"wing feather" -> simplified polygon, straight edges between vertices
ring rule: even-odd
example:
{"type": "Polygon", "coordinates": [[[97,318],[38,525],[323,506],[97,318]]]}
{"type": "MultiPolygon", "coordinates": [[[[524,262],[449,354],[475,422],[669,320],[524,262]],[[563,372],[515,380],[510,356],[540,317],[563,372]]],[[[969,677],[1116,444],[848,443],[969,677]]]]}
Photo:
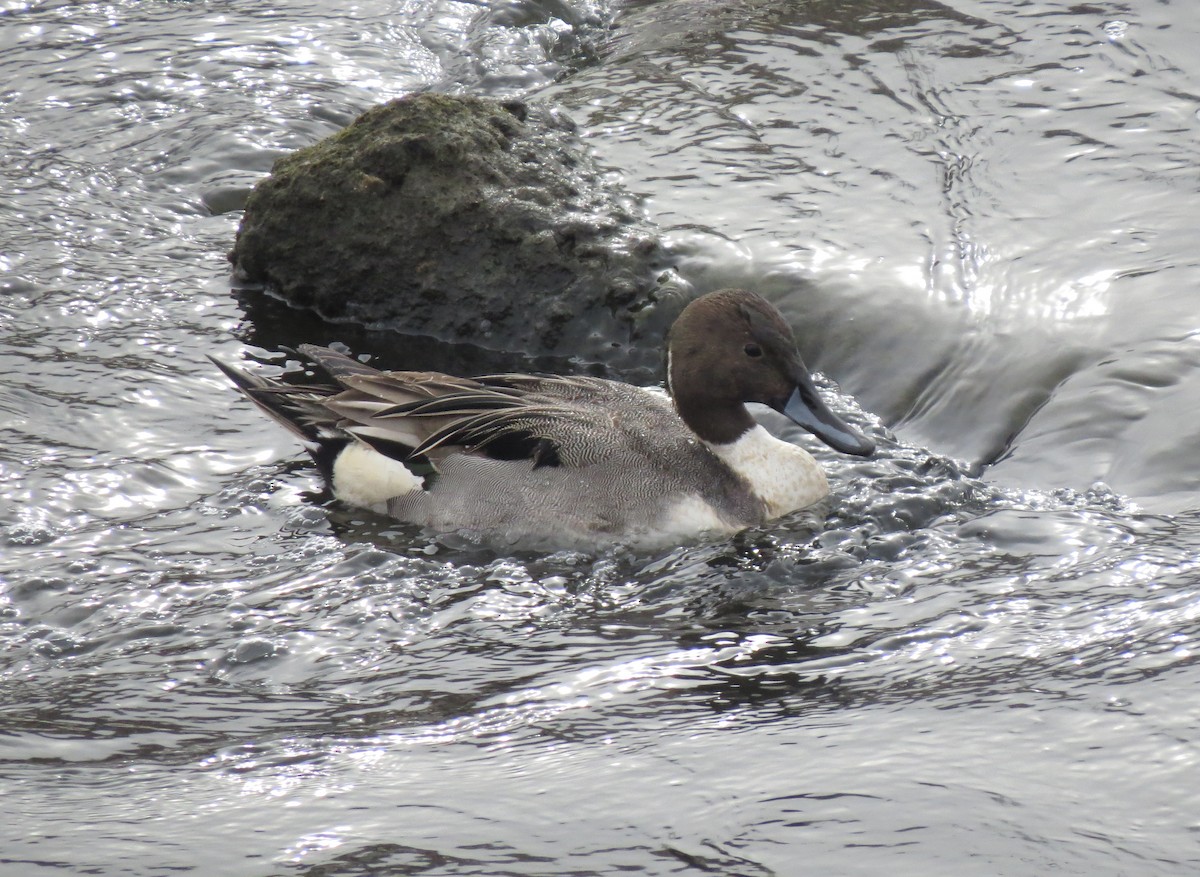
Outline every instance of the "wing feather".
{"type": "Polygon", "coordinates": [[[597,378],[502,374],[470,379],[430,372],[380,371],[329,348],[303,344],[298,350],[329,377],[324,383],[296,385],[253,377],[222,365],[248,395],[276,417],[312,441],[320,429],[336,429],[382,449],[394,456],[425,457],[432,463],[453,453],[479,453],[498,459],[529,459],[537,466],[584,466],[621,451],[621,433],[636,445],[640,435],[661,430],[662,405],[639,389],[597,378]]]}

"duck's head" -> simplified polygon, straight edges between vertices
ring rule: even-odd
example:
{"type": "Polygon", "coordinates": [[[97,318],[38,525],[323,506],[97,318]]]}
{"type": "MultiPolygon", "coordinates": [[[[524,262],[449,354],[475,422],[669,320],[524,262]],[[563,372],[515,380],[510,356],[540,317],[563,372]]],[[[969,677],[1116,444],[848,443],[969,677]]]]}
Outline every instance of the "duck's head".
{"type": "Polygon", "coordinates": [[[668,383],[679,415],[700,438],[719,445],[733,442],[756,424],[743,405],[748,402],[764,403],[794,421],[837,451],[860,456],[872,454],[875,444],[834,414],[822,400],[796,348],[793,331],[774,306],[758,294],[742,289],[727,289],[706,294],[690,303],[676,320],[668,334],[668,383]]]}

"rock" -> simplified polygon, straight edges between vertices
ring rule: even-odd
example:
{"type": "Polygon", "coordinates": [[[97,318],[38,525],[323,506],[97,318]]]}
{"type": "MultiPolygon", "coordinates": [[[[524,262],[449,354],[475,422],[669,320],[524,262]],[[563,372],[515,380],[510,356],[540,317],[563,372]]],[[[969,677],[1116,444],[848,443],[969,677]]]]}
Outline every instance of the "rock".
{"type": "Polygon", "coordinates": [[[231,258],[238,281],[262,284],[292,305],[315,309],[324,319],[475,344],[489,349],[571,355],[614,361],[640,355],[622,348],[645,331],[657,337],[678,309],[670,296],[666,307],[654,307],[676,281],[651,226],[634,212],[631,199],[617,193],[575,141],[567,123],[551,112],[520,103],[421,93],[372,108],[339,133],[281,159],[249,197],[231,258]]]}

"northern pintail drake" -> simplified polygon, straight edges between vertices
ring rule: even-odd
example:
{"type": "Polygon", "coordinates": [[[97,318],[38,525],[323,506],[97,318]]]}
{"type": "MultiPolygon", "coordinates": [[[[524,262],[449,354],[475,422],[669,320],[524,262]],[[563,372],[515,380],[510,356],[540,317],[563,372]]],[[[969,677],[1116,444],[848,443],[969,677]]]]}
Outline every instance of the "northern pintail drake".
{"type": "Polygon", "coordinates": [[[216,363],[251,400],[302,440],[337,499],[439,532],[465,531],[490,541],[576,547],[626,543],[644,547],[668,545],[706,535],[727,535],[813,504],[828,494],[827,478],[813,457],[800,447],[774,437],[753,419],[745,403],[765,403],[840,452],[857,455],[872,454],[874,444],[839,418],[823,402],[796,349],[793,332],[775,307],[755,292],[729,288],[691,301],[667,335],[669,393],[592,377],[507,374],[465,378],[430,372],[380,371],[328,348],[306,345],[298,349],[328,378],[324,384],[297,386],[216,363]]]}

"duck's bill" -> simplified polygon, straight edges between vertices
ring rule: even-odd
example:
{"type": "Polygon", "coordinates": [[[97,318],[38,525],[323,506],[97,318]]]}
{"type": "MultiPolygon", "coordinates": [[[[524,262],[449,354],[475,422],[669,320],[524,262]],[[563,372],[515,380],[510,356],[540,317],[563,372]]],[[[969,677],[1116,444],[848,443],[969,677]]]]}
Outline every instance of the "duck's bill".
{"type": "Polygon", "coordinates": [[[814,384],[806,374],[797,384],[788,400],[781,410],[783,414],[837,451],[851,455],[866,456],[874,452],[874,442],[857,431],[831,411],[821,398],[814,384]]]}

